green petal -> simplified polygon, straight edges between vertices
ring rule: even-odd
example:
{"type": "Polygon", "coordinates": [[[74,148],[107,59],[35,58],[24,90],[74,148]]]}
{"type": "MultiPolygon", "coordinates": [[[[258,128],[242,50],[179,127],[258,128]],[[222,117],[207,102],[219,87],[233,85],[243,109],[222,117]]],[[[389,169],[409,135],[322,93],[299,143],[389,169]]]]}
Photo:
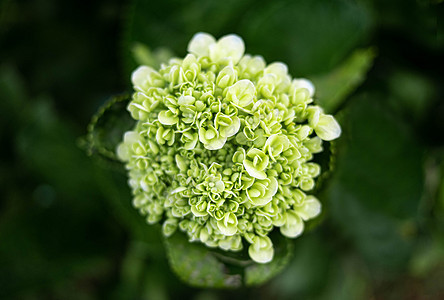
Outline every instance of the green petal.
{"type": "Polygon", "coordinates": [[[209,214],[208,213],[206,210],[206,206],[204,210],[198,208],[197,205],[195,206],[191,206],[191,212],[192,212],[194,216],[199,217],[203,217],[209,214]]]}
{"type": "Polygon", "coordinates": [[[225,145],[227,138],[221,137],[219,138],[213,139],[209,142],[205,144],[204,145],[205,148],[209,150],[216,150],[220,149],[225,145]]]}
{"type": "Polygon", "coordinates": [[[161,124],[166,125],[172,125],[176,124],[179,120],[179,118],[173,114],[170,110],[164,110],[166,111],[161,111],[158,116],[158,119],[161,124]]]}
{"type": "Polygon", "coordinates": [[[256,206],[262,206],[268,204],[272,199],[272,198],[276,193],[278,188],[278,184],[276,178],[272,177],[263,180],[259,180],[255,181],[253,185],[246,191],[247,196],[251,203],[256,206]],[[256,194],[255,190],[260,191],[260,196],[254,197],[256,194]],[[250,192],[251,189],[253,192],[253,196],[250,192]]]}
{"type": "Polygon", "coordinates": [[[175,158],[177,167],[182,171],[186,171],[188,169],[188,165],[185,159],[179,155],[177,154],[176,153],[175,158]]]}
{"type": "Polygon", "coordinates": [[[267,189],[266,196],[271,198],[277,193],[278,187],[278,182],[276,178],[274,177],[269,177],[270,182],[267,189]]]}
{"type": "Polygon", "coordinates": [[[199,139],[201,143],[205,144],[207,141],[205,137],[206,135],[206,131],[208,130],[206,130],[202,127],[200,128],[199,129],[199,139]]]}
{"type": "Polygon", "coordinates": [[[220,220],[217,223],[218,228],[221,232],[223,234],[226,236],[230,236],[234,235],[237,231],[237,227],[238,221],[236,217],[233,213],[226,213],[224,217],[220,220]]]}
{"type": "Polygon", "coordinates": [[[194,132],[192,135],[192,139],[185,143],[184,144],[184,149],[189,150],[190,150],[194,149],[197,143],[198,139],[198,133],[194,132]]]}
{"type": "Polygon", "coordinates": [[[231,123],[229,126],[221,128],[220,130],[220,134],[225,137],[230,137],[234,135],[239,131],[240,127],[240,119],[236,116],[231,117],[231,123]]]}
{"type": "Polygon", "coordinates": [[[244,159],[243,164],[245,168],[245,169],[249,175],[255,178],[260,179],[266,179],[267,177],[266,173],[255,168],[252,162],[244,159]]]}
{"type": "Polygon", "coordinates": [[[227,95],[227,99],[231,101],[236,105],[242,108],[246,107],[251,103],[252,103],[255,96],[256,90],[254,84],[250,80],[244,79],[237,82],[228,89],[227,95]]]}
{"type": "Polygon", "coordinates": [[[267,66],[264,71],[265,74],[272,73],[282,77],[287,75],[288,71],[288,69],[287,65],[281,62],[274,62],[276,63],[272,63],[267,66]]]}
{"type": "Polygon", "coordinates": [[[237,79],[237,75],[235,69],[230,65],[221,70],[218,75],[216,81],[216,85],[221,88],[224,89],[227,87],[231,86],[236,80],[237,79]]]}
{"type": "Polygon", "coordinates": [[[125,162],[129,161],[131,157],[131,153],[129,145],[125,144],[126,143],[122,143],[118,145],[117,150],[117,155],[119,159],[120,160],[125,162]]]}
{"type": "Polygon", "coordinates": [[[322,139],[316,136],[316,137],[310,139],[306,141],[304,141],[304,146],[305,146],[313,153],[317,153],[322,152],[323,149],[322,144],[322,139]]]}

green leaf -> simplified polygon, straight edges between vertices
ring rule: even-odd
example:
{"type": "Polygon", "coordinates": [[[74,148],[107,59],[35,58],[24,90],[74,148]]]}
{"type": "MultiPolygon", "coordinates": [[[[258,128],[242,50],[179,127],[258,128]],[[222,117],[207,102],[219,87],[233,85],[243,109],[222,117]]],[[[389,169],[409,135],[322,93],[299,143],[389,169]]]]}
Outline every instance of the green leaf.
{"type": "Polygon", "coordinates": [[[414,256],[410,262],[410,273],[416,277],[420,277],[424,278],[430,275],[434,270],[438,268],[444,264],[444,241],[441,236],[437,236],[435,239],[428,241],[423,239],[422,243],[415,252],[414,256]]]}
{"type": "Polygon", "coordinates": [[[274,61],[281,61],[287,64],[292,75],[296,77],[318,74],[329,71],[342,60],[360,43],[364,40],[370,31],[372,24],[372,16],[367,6],[361,1],[343,1],[339,0],[327,1],[317,1],[304,0],[300,1],[276,1],[264,2],[259,5],[252,5],[246,14],[242,17],[242,21],[239,27],[239,34],[244,37],[247,47],[247,53],[261,54],[269,64],[274,61]]]}
{"type": "Polygon", "coordinates": [[[371,67],[376,56],[376,52],[374,48],[356,50],[353,54],[332,71],[324,75],[316,76],[311,78],[316,88],[316,101],[327,113],[331,113],[335,112],[350,94],[355,91],[358,86],[364,81],[366,74],[371,67]]]}
{"type": "Polygon", "coordinates": [[[414,237],[408,229],[413,227],[415,231],[415,220],[423,190],[423,148],[404,128],[397,117],[389,112],[385,105],[385,96],[374,93],[370,95],[355,98],[342,121],[344,133],[337,143],[338,148],[336,171],[327,191],[329,213],[333,221],[350,241],[372,268],[385,268],[390,267],[392,271],[404,269],[411,254],[414,237]]]}
{"type": "MultiPolygon", "coordinates": [[[[0,273],[0,298],[13,298],[30,293],[41,293],[44,289],[46,294],[58,293],[58,290],[75,284],[82,278],[106,278],[112,268],[113,261],[111,257],[118,253],[112,246],[119,242],[114,227],[106,224],[110,221],[103,212],[103,200],[97,188],[98,174],[97,170],[87,157],[75,144],[76,137],[69,119],[58,115],[51,102],[47,97],[26,98],[26,85],[19,84],[20,74],[12,72],[6,86],[0,86],[3,95],[18,95],[11,99],[11,104],[23,97],[24,105],[15,108],[11,105],[4,113],[17,122],[10,132],[15,136],[7,146],[14,153],[12,162],[2,170],[8,180],[0,233],[0,263],[3,267],[0,273]],[[97,239],[84,239],[89,234],[98,234],[102,242],[97,243],[97,239]],[[21,87],[20,93],[14,92],[17,87],[21,87]]],[[[78,298],[82,298],[80,290],[78,298]]]]}
{"type": "Polygon", "coordinates": [[[198,287],[223,288],[238,288],[244,285],[249,286],[259,285],[264,283],[280,273],[288,263],[292,255],[293,249],[291,241],[279,234],[273,235],[273,242],[275,251],[273,260],[269,263],[263,264],[258,264],[249,259],[246,251],[236,253],[219,250],[210,249],[199,243],[193,243],[189,242],[185,235],[179,232],[168,238],[165,238],[165,244],[169,261],[172,269],[181,279],[190,285],[198,287]]]}
{"type": "Polygon", "coordinates": [[[230,274],[224,264],[217,259],[208,248],[201,244],[191,243],[188,241],[183,233],[176,233],[169,238],[165,238],[165,244],[170,264],[175,273],[184,281],[193,286],[200,287],[227,288],[239,288],[242,284],[242,279],[240,274],[230,274]]]}
{"type": "Polygon", "coordinates": [[[0,110],[0,119],[1,125],[6,124],[10,122],[18,122],[24,115],[22,112],[27,97],[26,88],[25,88],[22,76],[18,72],[15,67],[8,65],[0,65],[0,89],[1,93],[0,110]]]}
{"type": "Polygon", "coordinates": [[[124,36],[125,55],[127,71],[132,71],[136,66],[130,52],[135,42],[146,43],[152,49],[159,47],[168,47],[182,57],[187,43],[195,33],[202,31],[208,32],[218,38],[228,33],[238,33],[245,41],[247,53],[262,55],[269,64],[276,60],[287,63],[294,76],[304,76],[328,71],[338,63],[369,34],[373,21],[369,8],[361,2],[337,0],[322,2],[305,0],[301,1],[278,0],[274,1],[263,1],[259,4],[253,0],[239,1],[235,0],[217,1],[195,0],[184,2],[173,1],[134,1],[127,19],[127,30],[124,36]]]}
{"type": "Polygon", "coordinates": [[[399,69],[384,75],[386,75],[390,96],[387,100],[389,105],[397,112],[405,117],[409,121],[413,121],[417,123],[421,121],[427,122],[428,111],[438,104],[438,95],[437,91],[438,87],[432,80],[423,74],[407,69],[399,69]]]}
{"type": "Polygon", "coordinates": [[[88,133],[85,140],[81,141],[89,156],[95,155],[109,162],[116,162],[118,159],[116,153],[116,149],[119,143],[122,141],[124,132],[133,127],[135,122],[127,111],[126,108],[130,99],[129,95],[124,95],[120,96],[115,96],[105,103],[93,117],[88,127],[88,133]]]}

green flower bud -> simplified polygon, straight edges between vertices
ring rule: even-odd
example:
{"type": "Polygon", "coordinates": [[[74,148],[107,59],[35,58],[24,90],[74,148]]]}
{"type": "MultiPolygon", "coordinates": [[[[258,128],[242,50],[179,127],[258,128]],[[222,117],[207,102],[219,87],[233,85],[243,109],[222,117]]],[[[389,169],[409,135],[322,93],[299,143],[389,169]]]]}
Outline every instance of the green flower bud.
{"type": "Polygon", "coordinates": [[[314,187],[314,181],[311,177],[307,176],[301,176],[299,180],[299,187],[304,191],[309,191],[313,189],[314,187]]]}
{"type": "Polygon", "coordinates": [[[318,153],[322,151],[323,150],[322,145],[322,141],[319,137],[315,137],[304,142],[304,146],[307,147],[308,150],[313,153],[318,153]]]}
{"type": "Polygon", "coordinates": [[[184,145],[183,144],[184,149],[189,150],[190,150],[194,149],[198,141],[198,133],[193,131],[194,130],[188,130],[183,132],[181,137],[181,141],[184,145]]]}
{"type": "Polygon", "coordinates": [[[182,66],[179,72],[179,81],[180,83],[193,82],[197,77],[200,73],[201,68],[197,61],[195,56],[192,54],[188,54],[185,58],[182,63],[182,66]]]}
{"type": "Polygon", "coordinates": [[[171,129],[170,128],[166,129],[162,127],[159,127],[156,133],[156,139],[158,144],[162,145],[166,143],[170,146],[174,143],[175,135],[174,136],[174,131],[171,129]]]}
{"type": "Polygon", "coordinates": [[[278,77],[274,74],[269,73],[260,78],[257,85],[258,85],[257,89],[260,94],[265,98],[272,99],[276,88],[278,83],[278,77]]]}
{"type": "Polygon", "coordinates": [[[265,74],[274,74],[276,77],[275,86],[276,84],[276,92],[279,93],[283,92],[287,90],[291,83],[290,77],[288,75],[288,68],[285,64],[278,62],[271,64],[265,68],[264,73],[265,74]]]}
{"type": "Polygon", "coordinates": [[[313,97],[315,90],[315,88],[312,82],[306,79],[294,79],[292,82],[290,90],[290,94],[293,95],[294,95],[294,93],[303,89],[305,89],[308,93],[308,97],[311,98],[313,97]]]}

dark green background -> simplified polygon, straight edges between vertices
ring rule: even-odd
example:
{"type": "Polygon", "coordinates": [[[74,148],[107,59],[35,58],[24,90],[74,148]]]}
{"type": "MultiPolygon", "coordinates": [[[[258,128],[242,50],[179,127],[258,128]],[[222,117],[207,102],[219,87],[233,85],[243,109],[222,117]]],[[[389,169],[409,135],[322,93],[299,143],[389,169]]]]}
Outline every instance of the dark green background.
{"type": "Polygon", "coordinates": [[[443,9],[442,1],[341,1],[237,1],[233,0],[217,1],[67,1],[45,0],[14,1],[2,0],[0,4],[0,177],[1,191],[0,214],[0,299],[223,299],[227,297],[236,299],[443,299],[444,293],[444,112],[442,68],[444,40],[440,15],[443,9]],[[144,221],[131,206],[125,175],[120,168],[89,158],[80,147],[88,122],[99,106],[114,95],[130,91],[130,72],[136,65],[131,53],[132,46],[138,41],[152,48],[167,47],[179,56],[184,55],[187,42],[198,31],[209,32],[218,37],[232,32],[243,36],[248,53],[263,55],[267,62],[282,61],[288,63],[292,76],[317,79],[332,72],[358,49],[371,47],[377,55],[363,85],[331,107],[343,126],[343,134],[337,144],[336,169],[320,196],[324,211],[316,227],[294,241],[294,257],[284,272],[268,283],[259,287],[232,291],[205,290],[187,287],[170,271],[158,227],[145,225],[144,221]]]}

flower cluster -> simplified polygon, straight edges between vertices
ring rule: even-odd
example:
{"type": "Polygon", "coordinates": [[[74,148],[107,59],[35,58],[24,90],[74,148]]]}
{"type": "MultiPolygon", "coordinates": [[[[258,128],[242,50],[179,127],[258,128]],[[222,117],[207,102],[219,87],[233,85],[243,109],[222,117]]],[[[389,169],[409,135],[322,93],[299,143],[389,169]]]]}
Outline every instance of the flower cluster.
{"type": "Polygon", "coordinates": [[[133,130],[125,133],[124,140],[117,149],[119,158],[126,163],[134,198],[133,203],[147,218],[148,223],[163,222],[163,234],[170,236],[178,228],[186,233],[191,241],[199,241],[210,247],[218,247],[226,250],[237,251],[242,249],[244,239],[249,245],[248,251],[251,258],[258,263],[266,263],[272,260],[274,251],[272,242],[268,235],[277,226],[285,237],[297,237],[304,231],[304,222],[318,215],[322,207],[314,196],[305,194],[313,189],[321,166],[312,162],[313,154],[322,151],[322,140],[331,140],[340,136],[341,130],[333,116],[325,114],[321,108],[313,104],[314,87],[307,79],[291,79],[285,64],[277,62],[267,65],[262,57],[244,54],[244,41],[236,35],[227,35],[218,40],[206,33],[197,33],[188,45],[188,55],[183,59],[174,58],[156,70],[144,65],[133,72],[132,81],[135,91],[128,109],[137,123],[133,130]]]}

